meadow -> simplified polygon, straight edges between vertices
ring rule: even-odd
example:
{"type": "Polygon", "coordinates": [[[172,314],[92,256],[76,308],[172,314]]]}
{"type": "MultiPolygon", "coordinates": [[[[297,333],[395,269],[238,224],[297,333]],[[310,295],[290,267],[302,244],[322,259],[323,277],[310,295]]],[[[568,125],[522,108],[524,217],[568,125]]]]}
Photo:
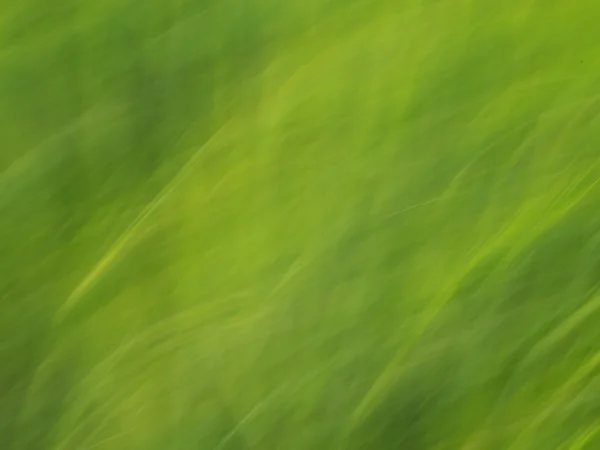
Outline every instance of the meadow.
{"type": "Polygon", "coordinates": [[[3,0],[0,4],[0,450],[594,450],[600,445],[600,2],[589,0],[3,0]]]}

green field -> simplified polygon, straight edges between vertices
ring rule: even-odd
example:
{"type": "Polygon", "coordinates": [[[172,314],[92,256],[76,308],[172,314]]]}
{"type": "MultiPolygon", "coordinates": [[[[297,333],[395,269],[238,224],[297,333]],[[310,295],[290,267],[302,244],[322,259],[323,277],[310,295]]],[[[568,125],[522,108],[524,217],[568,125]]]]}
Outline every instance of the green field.
{"type": "Polygon", "coordinates": [[[0,2],[0,450],[595,450],[600,445],[600,1],[586,0],[4,0],[0,2]]]}

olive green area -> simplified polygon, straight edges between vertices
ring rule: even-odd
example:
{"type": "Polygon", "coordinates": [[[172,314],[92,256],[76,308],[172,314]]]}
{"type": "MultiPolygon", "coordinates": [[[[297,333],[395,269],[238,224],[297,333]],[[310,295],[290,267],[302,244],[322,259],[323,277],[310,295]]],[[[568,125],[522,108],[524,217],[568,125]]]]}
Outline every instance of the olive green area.
{"type": "Polygon", "coordinates": [[[600,1],[586,0],[4,0],[0,2],[0,450],[380,450],[594,450],[600,444],[600,1]]]}

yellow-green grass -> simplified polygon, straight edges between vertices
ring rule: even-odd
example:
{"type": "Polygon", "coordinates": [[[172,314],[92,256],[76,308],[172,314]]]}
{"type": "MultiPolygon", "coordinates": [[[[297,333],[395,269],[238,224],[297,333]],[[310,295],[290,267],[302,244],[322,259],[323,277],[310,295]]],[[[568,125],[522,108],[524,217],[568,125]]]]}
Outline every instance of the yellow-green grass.
{"type": "Polygon", "coordinates": [[[0,450],[342,449],[591,450],[600,445],[600,77],[600,4],[594,1],[368,0],[291,1],[103,0],[96,1],[7,0],[0,7],[0,450]]]}

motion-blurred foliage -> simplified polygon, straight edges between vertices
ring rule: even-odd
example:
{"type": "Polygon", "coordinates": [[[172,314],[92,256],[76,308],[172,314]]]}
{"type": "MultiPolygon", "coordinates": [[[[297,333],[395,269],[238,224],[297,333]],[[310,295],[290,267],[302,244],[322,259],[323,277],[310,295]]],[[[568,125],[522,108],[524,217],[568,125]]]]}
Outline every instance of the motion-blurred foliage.
{"type": "Polygon", "coordinates": [[[577,450],[600,448],[600,27],[600,3],[594,0],[18,0],[0,1],[0,450],[366,449],[577,450]]]}

